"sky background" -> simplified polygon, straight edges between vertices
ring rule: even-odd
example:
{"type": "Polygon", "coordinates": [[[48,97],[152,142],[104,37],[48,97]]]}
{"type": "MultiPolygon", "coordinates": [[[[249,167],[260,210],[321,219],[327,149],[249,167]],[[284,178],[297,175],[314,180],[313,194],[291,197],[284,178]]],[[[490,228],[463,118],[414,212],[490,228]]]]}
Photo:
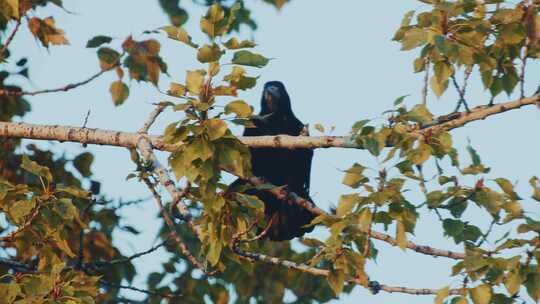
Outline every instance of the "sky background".
{"type": "MultiPolygon", "coordinates": [[[[330,135],[346,135],[355,121],[373,118],[378,125],[383,122],[381,113],[392,108],[393,101],[399,96],[410,94],[405,103],[409,106],[419,103],[423,75],[412,73],[412,62],[418,51],[401,52],[399,44],[390,41],[405,12],[426,9],[418,0],[388,1],[294,0],[280,11],[259,1],[249,1],[252,13],[260,28],[255,32],[244,29],[239,37],[254,39],[260,46],[255,50],[273,59],[266,68],[250,70],[252,75],[259,75],[260,79],[256,88],[238,96],[257,108],[263,84],[271,80],[281,80],[287,87],[296,114],[306,124],[320,123],[328,129],[336,128],[330,135]]],[[[54,15],[58,27],[65,29],[70,45],[44,50],[25,28],[17,36],[10,49],[15,55],[29,57],[31,83],[15,80],[29,90],[52,88],[88,78],[99,69],[95,49],[84,49],[87,40],[98,34],[114,37],[113,45],[118,46],[131,33],[137,41],[146,38],[140,33],[169,24],[157,1],[114,0],[74,1],[66,0],[65,7],[71,14],[56,8],[41,10],[37,16],[54,15]]],[[[115,73],[108,73],[86,86],[64,93],[42,95],[31,98],[33,110],[23,121],[32,123],[82,126],[87,110],[91,111],[87,127],[129,131],[138,131],[153,108],[152,103],[170,99],[148,84],[130,83],[131,96],[122,107],[114,107],[108,91],[110,83],[116,79],[115,73]]],[[[529,177],[540,174],[537,157],[540,146],[538,138],[540,112],[533,106],[474,123],[451,133],[463,161],[467,160],[465,148],[469,139],[486,164],[492,168],[489,178],[506,177],[515,183],[525,198],[530,196],[529,177]]],[[[390,247],[377,241],[380,253],[377,263],[369,262],[367,268],[371,278],[385,284],[418,288],[440,288],[461,282],[456,278],[449,278],[452,262],[390,247]]],[[[365,150],[320,149],[315,152],[312,174],[312,197],[320,207],[327,210],[331,204],[336,204],[340,195],[352,191],[341,184],[343,171],[357,161],[375,170],[382,168],[365,150]]],[[[92,168],[96,178],[102,182],[102,192],[113,198],[135,199],[150,196],[147,187],[134,181],[125,181],[126,175],[135,169],[126,150],[112,147],[90,146],[86,149],[97,156],[92,168]]],[[[160,225],[156,218],[157,210],[152,200],[140,206],[124,209],[129,224],[138,228],[143,233],[135,238],[119,234],[116,241],[127,255],[147,249],[154,243],[156,232],[160,225]]],[[[186,70],[200,67],[191,48],[161,36],[162,56],[169,65],[170,78],[162,77],[159,87],[163,92],[171,81],[183,82],[186,70]]],[[[433,303],[433,297],[381,293],[375,296],[357,286],[351,295],[342,295],[337,303],[433,303]]],[[[412,239],[420,244],[456,250],[463,250],[443,237],[441,226],[433,213],[422,218],[412,239]]],[[[453,111],[457,98],[453,91],[438,99],[430,93],[428,103],[434,113],[443,114],[453,111]]],[[[186,27],[196,42],[202,43],[207,41],[198,28],[199,18],[206,10],[185,2],[191,17],[186,27]]],[[[480,85],[478,75],[474,74],[467,97],[472,106],[488,103],[489,96],[480,85]]],[[[164,259],[163,251],[134,260],[141,273],[157,271],[164,259]]],[[[43,146],[74,156],[84,150],[79,144],[39,143],[43,146]]],[[[540,81],[539,65],[529,65],[527,91],[530,95],[540,81]]],[[[168,112],[160,117],[151,132],[159,135],[169,122],[179,119],[178,114],[168,112]]],[[[531,199],[523,202],[532,217],[539,218],[539,209],[531,199]]],[[[144,276],[138,276],[133,285],[144,288],[144,276]]],[[[415,204],[423,202],[422,197],[417,193],[410,196],[415,204]]],[[[316,230],[311,237],[324,237],[324,232],[316,230]]],[[[471,220],[478,219],[483,213],[473,213],[471,220]]],[[[495,101],[510,100],[504,95],[500,95],[495,101]]],[[[507,231],[495,231],[497,237],[507,231]]],[[[487,223],[477,222],[480,227],[486,227],[487,223]]],[[[317,131],[311,130],[312,135],[320,135],[317,131]]],[[[242,129],[235,128],[238,135],[242,129]]]]}

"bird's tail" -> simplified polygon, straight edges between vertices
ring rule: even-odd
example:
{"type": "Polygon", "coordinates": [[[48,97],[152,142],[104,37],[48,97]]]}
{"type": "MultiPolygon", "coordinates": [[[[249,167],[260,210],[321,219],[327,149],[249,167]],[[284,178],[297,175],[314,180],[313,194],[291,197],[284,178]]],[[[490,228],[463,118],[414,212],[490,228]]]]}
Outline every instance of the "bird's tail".
{"type": "Polygon", "coordinates": [[[296,237],[302,236],[306,233],[310,232],[315,228],[312,226],[306,227],[316,216],[305,209],[295,204],[292,204],[275,199],[267,200],[266,201],[266,208],[265,212],[267,221],[270,226],[267,232],[267,237],[273,241],[279,241],[290,240],[296,237]],[[269,205],[273,203],[273,207],[269,205]]]}

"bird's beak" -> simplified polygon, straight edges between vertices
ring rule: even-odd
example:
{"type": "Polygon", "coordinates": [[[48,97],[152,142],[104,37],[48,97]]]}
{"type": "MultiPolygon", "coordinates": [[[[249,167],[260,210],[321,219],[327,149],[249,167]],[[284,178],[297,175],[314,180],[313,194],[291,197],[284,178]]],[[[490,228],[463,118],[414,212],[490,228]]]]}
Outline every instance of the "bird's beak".
{"type": "Polygon", "coordinates": [[[265,94],[267,99],[269,94],[272,98],[273,99],[279,99],[281,98],[281,94],[279,88],[275,86],[271,85],[265,88],[265,94]]]}

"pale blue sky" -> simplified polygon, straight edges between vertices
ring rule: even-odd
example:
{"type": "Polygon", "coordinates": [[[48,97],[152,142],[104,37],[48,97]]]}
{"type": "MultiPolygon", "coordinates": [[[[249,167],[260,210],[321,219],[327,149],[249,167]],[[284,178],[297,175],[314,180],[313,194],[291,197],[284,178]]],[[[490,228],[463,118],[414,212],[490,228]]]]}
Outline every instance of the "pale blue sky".
{"type": "MultiPolygon", "coordinates": [[[[321,123],[328,130],[335,125],[334,135],[344,135],[355,121],[368,118],[380,118],[383,111],[390,109],[395,98],[410,93],[407,104],[412,105],[419,101],[422,75],[412,74],[412,62],[417,52],[399,52],[399,45],[390,40],[405,11],[423,8],[420,2],[412,0],[389,1],[295,0],[279,12],[260,1],[252,1],[253,14],[260,27],[255,33],[243,31],[243,38],[253,37],[260,46],[257,51],[274,59],[265,69],[251,71],[261,78],[256,88],[239,96],[257,108],[262,84],[269,80],[282,80],[287,87],[297,116],[307,124],[321,123]]],[[[30,57],[32,83],[25,87],[30,90],[50,88],[85,79],[99,69],[94,49],[84,49],[86,41],[99,33],[117,38],[114,42],[118,46],[128,34],[133,34],[135,39],[141,39],[141,32],[168,24],[156,1],[114,0],[65,1],[65,7],[72,15],[57,9],[43,11],[42,16],[48,16],[52,11],[60,28],[64,28],[71,45],[67,47],[53,47],[48,51],[39,46],[26,29],[15,38],[12,50],[15,54],[30,57]]],[[[88,127],[135,131],[140,127],[153,107],[150,103],[168,99],[149,85],[131,82],[131,97],[119,109],[113,106],[108,92],[109,84],[117,77],[111,72],[87,86],[65,93],[38,96],[32,98],[33,111],[25,118],[25,122],[82,126],[86,111],[91,110],[88,127]]],[[[536,162],[540,145],[535,131],[539,129],[540,111],[531,107],[472,124],[453,132],[454,140],[465,158],[464,148],[469,137],[486,164],[492,167],[491,177],[508,177],[528,198],[528,179],[533,175],[540,175],[540,167],[536,162]]],[[[404,252],[377,242],[381,251],[377,264],[368,263],[369,275],[385,284],[421,288],[440,288],[460,281],[449,278],[451,262],[441,258],[435,259],[408,251],[404,252]]],[[[367,152],[354,150],[316,150],[312,174],[312,196],[320,207],[327,209],[331,203],[336,204],[340,194],[351,192],[341,184],[342,171],[357,161],[376,170],[380,167],[367,152]]],[[[102,190],[111,197],[138,198],[150,195],[144,185],[131,181],[125,181],[125,176],[134,168],[126,151],[118,148],[90,146],[86,149],[95,153],[96,160],[92,169],[103,184],[102,190]]],[[[151,200],[144,205],[125,210],[131,224],[144,232],[136,238],[120,236],[116,239],[127,255],[150,247],[159,226],[155,220],[156,208],[151,200]]],[[[163,37],[162,55],[168,63],[171,79],[163,77],[159,87],[164,91],[171,80],[183,81],[186,69],[199,68],[192,49],[163,37]]],[[[339,303],[432,303],[434,298],[382,293],[375,296],[358,286],[351,295],[341,295],[339,303]]],[[[462,250],[443,237],[440,225],[432,213],[422,218],[414,238],[418,243],[457,250],[462,250]]],[[[438,115],[454,109],[457,96],[452,92],[438,100],[430,93],[428,103],[438,115]]],[[[198,29],[198,19],[205,9],[188,5],[192,17],[186,28],[197,42],[206,41],[198,29]]],[[[476,74],[468,94],[471,105],[487,103],[489,96],[482,90],[476,74]]],[[[136,263],[143,272],[156,270],[162,259],[161,253],[137,259],[136,263]]],[[[73,155],[83,150],[79,144],[42,144],[47,147],[73,155]]],[[[531,65],[527,92],[531,93],[540,79],[539,65],[531,65]]],[[[161,132],[167,123],[179,117],[168,112],[160,118],[153,129],[154,134],[161,132]]],[[[414,194],[410,197],[417,204],[423,201],[420,195],[414,194]]],[[[133,284],[140,287],[145,283],[140,276],[133,284]]],[[[503,102],[507,98],[501,95],[497,100],[503,102]]],[[[322,236],[321,231],[312,236],[322,236]]],[[[536,204],[527,200],[526,205],[536,204]]]]}

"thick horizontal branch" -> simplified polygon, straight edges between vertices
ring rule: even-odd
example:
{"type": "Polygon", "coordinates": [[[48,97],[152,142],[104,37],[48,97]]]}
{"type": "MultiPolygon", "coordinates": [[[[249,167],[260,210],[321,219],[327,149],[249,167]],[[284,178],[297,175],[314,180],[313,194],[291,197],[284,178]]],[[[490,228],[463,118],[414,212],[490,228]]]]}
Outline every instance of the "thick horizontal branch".
{"type": "MultiPolygon", "coordinates": [[[[36,125],[21,123],[12,123],[0,122],[0,137],[22,138],[65,141],[87,144],[94,144],[116,146],[130,148],[135,148],[142,136],[150,141],[151,146],[160,150],[169,150],[170,146],[165,146],[160,137],[154,137],[133,133],[73,127],[36,125]]],[[[420,246],[413,243],[409,242],[406,247],[420,253],[456,259],[464,259],[464,254],[435,249],[428,246],[420,246]]],[[[326,213],[322,209],[314,207],[307,201],[295,195],[293,199],[297,204],[301,205],[315,214],[319,215],[326,213]]],[[[396,245],[396,240],[388,235],[374,231],[372,231],[371,236],[376,239],[382,240],[392,245],[396,245]]],[[[157,166],[160,177],[165,185],[171,185],[167,176],[166,171],[162,166],[157,166]]],[[[274,194],[284,199],[291,194],[282,188],[276,188],[271,191],[282,191],[274,194]]],[[[254,185],[264,183],[264,181],[255,178],[249,181],[254,185]]],[[[172,196],[176,196],[175,191],[168,189],[172,196]]],[[[149,146],[141,151],[149,151],[149,146]]],[[[179,200],[174,199],[175,203],[179,200]]]]}
{"type": "MultiPolygon", "coordinates": [[[[85,128],[66,126],[56,126],[19,123],[0,122],[0,137],[20,138],[74,142],[89,144],[108,145],[135,148],[140,135],[136,133],[114,131],[110,130],[85,128]]],[[[455,129],[474,121],[481,120],[493,115],[520,108],[527,105],[532,105],[540,101],[540,93],[531,97],[486,107],[477,107],[468,112],[456,112],[438,118],[434,123],[419,130],[412,130],[410,135],[420,137],[424,133],[431,131],[455,129]]],[[[361,148],[348,136],[322,136],[316,137],[279,135],[274,136],[238,137],[244,144],[253,148],[260,148],[269,147],[294,149],[299,148],[328,148],[332,147],[345,148],[361,148]]],[[[153,148],[158,150],[169,151],[174,151],[176,146],[165,144],[161,136],[148,136],[153,148]]]]}

